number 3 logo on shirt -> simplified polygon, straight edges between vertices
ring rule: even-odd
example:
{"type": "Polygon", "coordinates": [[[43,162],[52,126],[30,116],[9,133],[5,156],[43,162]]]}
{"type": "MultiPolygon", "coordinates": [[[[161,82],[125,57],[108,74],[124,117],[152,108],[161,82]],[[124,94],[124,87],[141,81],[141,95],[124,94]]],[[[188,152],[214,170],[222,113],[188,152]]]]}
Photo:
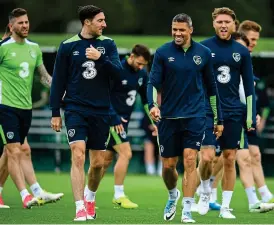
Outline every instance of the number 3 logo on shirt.
{"type": "Polygon", "coordinates": [[[136,94],[137,94],[136,90],[132,90],[128,92],[128,96],[130,96],[126,99],[126,103],[128,106],[132,106],[134,103],[136,99],[136,94]]]}
{"type": "Polygon", "coordinates": [[[29,76],[29,63],[25,62],[23,62],[19,65],[21,69],[20,71],[19,69],[19,75],[21,78],[25,78],[29,76]]]}
{"type": "Polygon", "coordinates": [[[217,75],[217,79],[219,82],[224,84],[229,82],[231,78],[230,72],[230,68],[227,66],[220,66],[217,70],[222,73],[217,75]]]}
{"type": "Polygon", "coordinates": [[[86,61],[86,62],[82,64],[82,67],[86,68],[84,72],[82,74],[85,79],[93,79],[97,74],[97,70],[95,68],[95,63],[92,61],[86,61]]]}

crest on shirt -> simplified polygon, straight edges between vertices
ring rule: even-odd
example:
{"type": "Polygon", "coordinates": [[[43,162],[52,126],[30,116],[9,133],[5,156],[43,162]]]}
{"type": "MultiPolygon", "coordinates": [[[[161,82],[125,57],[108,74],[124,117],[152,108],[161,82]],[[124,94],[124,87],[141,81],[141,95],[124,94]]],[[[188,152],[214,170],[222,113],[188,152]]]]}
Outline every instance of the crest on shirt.
{"type": "Polygon", "coordinates": [[[105,54],[105,48],[103,47],[97,47],[97,49],[101,54],[105,54]]]}
{"type": "Polygon", "coordinates": [[[75,129],[69,129],[68,131],[68,135],[69,137],[73,137],[75,134],[75,129]]]}
{"type": "Polygon", "coordinates": [[[202,62],[202,58],[199,56],[195,55],[193,58],[193,62],[194,61],[196,65],[200,65],[202,62]]]}
{"type": "Polygon", "coordinates": [[[14,132],[7,132],[7,138],[9,139],[13,139],[14,135],[14,132]]]}
{"type": "Polygon", "coordinates": [[[139,78],[138,83],[140,87],[143,83],[143,78],[139,78]]]}
{"type": "Polygon", "coordinates": [[[126,80],[122,80],[122,85],[127,85],[128,81],[126,80]]]}
{"type": "Polygon", "coordinates": [[[241,59],[241,55],[238,53],[233,53],[232,55],[234,60],[237,62],[239,62],[241,59]]]}
{"type": "Polygon", "coordinates": [[[29,52],[32,58],[36,58],[37,56],[36,52],[32,50],[29,50],[29,52]]]}

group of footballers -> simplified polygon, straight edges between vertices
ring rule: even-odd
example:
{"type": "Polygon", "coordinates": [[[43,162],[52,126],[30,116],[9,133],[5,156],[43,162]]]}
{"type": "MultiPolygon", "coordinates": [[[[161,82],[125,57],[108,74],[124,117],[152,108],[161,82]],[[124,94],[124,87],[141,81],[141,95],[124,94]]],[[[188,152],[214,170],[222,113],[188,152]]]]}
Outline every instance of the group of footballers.
{"type": "MultiPolygon", "coordinates": [[[[103,30],[107,27],[103,10],[93,5],[79,7],[78,13],[82,26],[80,33],[62,42],[57,53],[52,80],[43,64],[41,51],[37,44],[28,40],[29,22],[26,10],[19,8],[13,10],[9,16],[9,29],[11,33],[0,42],[0,132],[4,147],[0,162],[0,195],[9,174],[21,195],[24,208],[30,208],[35,205],[59,200],[64,194],[54,194],[44,191],[37,181],[33,169],[27,137],[32,115],[31,91],[34,72],[36,68],[41,76],[41,82],[51,88],[50,101],[52,111],[51,128],[58,133],[62,128],[61,108],[63,109],[68,141],[71,149],[71,180],[76,209],[75,221],[83,221],[96,219],[96,192],[107,168],[113,160],[114,154],[118,152],[118,157],[114,170],[114,193],[113,204],[126,208],[138,208],[137,204],[133,202],[125,195],[124,182],[132,152],[127,136],[128,124],[138,91],[153,128],[153,135],[158,135],[159,147],[163,165],[162,176],[170,197],[164,210],[164,220],[172,220],[175,216],[177,203],[181,195],[177,187],[178,174],[176,168],[179,156],[183,156],[184,169],[183,190],[183,207],[181,221],[185,223],[194,223],[191,213],[195,192],[200,183],[198,211],[202,216],[208,212],[209,207],[220,210],[220,218],[235,219],[229,207],[236,179],[235,164],[236,158],[240,168],[240,176],[248,196],[250,212],[265,212],[274,209],[274,197],[265,184],[258,145],[256,133],[256,109],[253,74],[250,53],[256,45],[261,29],[257,23],[245,20],[239,27],[239,34],[232,37],[235,27],[236,16],[233,10],[226,8],[216,8],[212,14],[215,36],[200,43],[192,40],[193,25],[190,17],[183,13],[175,16],[172,21],[172,41],[165,44],[156,50],[149,78],[145,69],[151,58],[149,50],[146,46],[139,44],[135,45],[130,55],[120,61],[116,46],[113,40],[102,35],[103,30]],[[217,181],[216,177],[222,177],[222,205],[218,206],[216,201],[209,203],[212,192],[212,183],[217,181]],[[90,165],[86,182],[84,167],[86,149],[89,150],[90,165]],[[245,105],[240,101],[239,84],[243,85],[245,105]],[[254,192],[256,184],[262,197],[261,202],[254,192]],[[196,171],[197,154],[201,148],[199,167],[196,171]],[[216,147],[223,151],[220,157],[215,158],[216,147]],[[159,91],[161,96],[161,108],[156,104],[159,91]],[[29,184],[34,196],[29,193],[25,185],[25,181],[29,184]],[[247,136],[249,145],[243,141],[247,136]]],[[[8,207],[0,197],[0,208],[8,207]]]]}

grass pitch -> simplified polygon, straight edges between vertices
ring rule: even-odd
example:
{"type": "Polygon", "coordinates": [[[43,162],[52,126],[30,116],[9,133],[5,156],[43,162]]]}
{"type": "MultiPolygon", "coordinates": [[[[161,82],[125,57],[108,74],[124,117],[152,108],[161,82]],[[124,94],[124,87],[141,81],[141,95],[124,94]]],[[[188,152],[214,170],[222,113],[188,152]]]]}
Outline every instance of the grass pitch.
{"type": "MultiPolygon", "coordinates": [[[[88,223],[101,224],[168,224],[163,219],[163,210],[166,203],[168,194],[160,177],[151,177],[143,175],[129,175],[126,180],[125,185],[125,191],[131,200],[139,204],[139,208],[132,210],[120,209],[114,208],[112,204],[113,192],[113,175],[107,174],[104,178],[99,188],[96,198],[96,203],[99,208],[97,211],[97,219],[93,221],[79,222],[84,224],[88,223]]],[[[74,223],[73,219],[75,215],[75,206],[72,194],[69,174],[65,173],[60,175],[52,174],[38,173],[37,176],[40,183],[44,189],[53,192],[64,192],[64,198],[59,202],[39,207],[34,207],[30,210],[24,209],[22,207],[20,196],[10,178],[3,191],[4,202],[12,208],[8,209],[0,209],[0,223],[9,224],[63,224],[74,223]]],[[[210,224],[274,224],[274,211],[262,214],[256,213],[252,214],[248,212],[248,207],[246,195],[239,181],[237,181],[231,205],[237,218],[236,220],[226,220],[218,218],[219,213],[215,211],[211,211],[205,216],[201,216],[193,212],[193,217],[197,223],[210,224]]],[[[181,199],[178,204],[176,218],[168,223],[173,224],[179,224],[181,215],[181,199]]],[[[267,183],[272,192],[274,189],[274,179],[268,179],[267,183]]]]}

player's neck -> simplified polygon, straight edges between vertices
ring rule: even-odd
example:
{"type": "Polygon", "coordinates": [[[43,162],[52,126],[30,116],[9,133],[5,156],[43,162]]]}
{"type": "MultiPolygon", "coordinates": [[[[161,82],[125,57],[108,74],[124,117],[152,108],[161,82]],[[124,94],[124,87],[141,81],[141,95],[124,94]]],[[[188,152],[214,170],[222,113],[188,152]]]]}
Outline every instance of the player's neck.
{"type": "Polygon", "coordinates": [[[191,45],[191,41],[189,41],[180,47],[184,48],[182,49],[188,49],[191,45]]]}
{"type": "Polygon", "coordinates": [[[25,42],[25,38],[23,38],[19,36],[14,33],[10,36],[18,43],[24,43],[25,42]]]}
{"type": "Polygon", "coordinates": [[[89,39],[94,38],[96,37],[91,34],[90,35],[90,31],[89,33],[87,29],[84,28],[86,27],[83,27],[80,33],[81,35],[84,39],[89,39]]]}

